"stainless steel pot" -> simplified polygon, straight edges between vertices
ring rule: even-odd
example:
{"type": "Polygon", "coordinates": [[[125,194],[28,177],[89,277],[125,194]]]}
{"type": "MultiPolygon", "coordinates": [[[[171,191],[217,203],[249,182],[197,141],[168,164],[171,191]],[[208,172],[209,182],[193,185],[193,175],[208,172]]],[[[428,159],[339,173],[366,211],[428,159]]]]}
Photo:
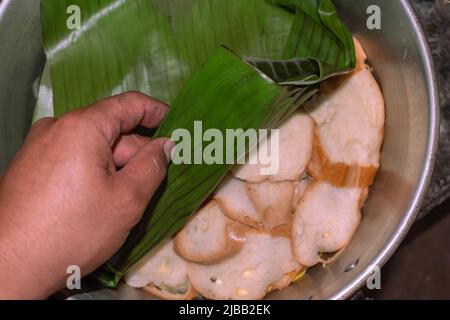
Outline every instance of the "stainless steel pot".
{"type": "MultiPolygon", "coordinates": [[[[338,299],[348,298],[363,285],[376,266],[381,267],[396,249],[416,217],[429,181],[437,146],[439,122],[437,90],[431,58],[425,37],[409,2],[400,0],[335,0],[341,14],[368,52],[369,62],[373,66],[386,100],[386,125],[384,146],[382,152],[381,169],[371,190],[369,199],[364,208],[362,222],[353,240],[337,261],[324,268],[313,268],[304,279],[284,290],[271,294],[270,299],[321,299],[325,298],[338,299]],[[367,9],[371,4],[381,7],[381,30],[369,30],[366,25],[367,9]]],[[[30,125],[34,103],[32,85],[42,68],[44,60],[39,24],[39,0],[3,0],[0,4],[0,171],[5,167],[20,145],[30,125]]],[[[122,286],[118,291],[103,290],[76,298],[141,298],[148,297],[139,291],[122,286]]]]}

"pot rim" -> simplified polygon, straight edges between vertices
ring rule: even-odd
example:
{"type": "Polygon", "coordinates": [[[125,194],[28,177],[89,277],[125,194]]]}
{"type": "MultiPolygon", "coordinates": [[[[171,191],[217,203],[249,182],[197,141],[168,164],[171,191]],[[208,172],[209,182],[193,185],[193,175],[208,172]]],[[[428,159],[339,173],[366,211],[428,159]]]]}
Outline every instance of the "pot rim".
{"type": "Polygon", "coordinates": [[[420,56],[422,61],[422,67],[426,75],[428,101],[429,123],[426,152],[423,165],[423,170],[419,180],[411,202],[402,220],[386,243],[385,247],[373,258],[366,268],[360,271],[351,281],[329,298],[334,300],[349,299],[361,289],[370,275],[372,274],[374,266],[382,267],[394,253],[404,238],[414,222],[419,212],[430,183],[435,163],[436,155],[439,139],[440,116],[438,88],[433,59],[426,35],[414,9],[411,4],[410,0],[401,0],[401,4],[408,18],[410,19],[416,34],[420,56]]]}

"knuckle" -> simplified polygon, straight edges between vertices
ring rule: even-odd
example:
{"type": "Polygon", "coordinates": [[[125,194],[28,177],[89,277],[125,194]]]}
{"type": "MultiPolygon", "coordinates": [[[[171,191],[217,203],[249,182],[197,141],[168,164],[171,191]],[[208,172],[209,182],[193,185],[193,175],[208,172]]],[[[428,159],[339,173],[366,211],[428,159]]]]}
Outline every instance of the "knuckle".
{"type": "Polygon", "coordinates": [[[68,113],[57,120],[56,123],[61,129],[72,129],[72,130],[80,127],[85,124],[84,118],[82,115],[81,111],[76,110],[69,113],[68,113]]]}
{"type": "Polygon", "coordinates": [[[86,134],[89,130],[88,122],[84,114],[80,111],[71,112],[61,117],[56,120],[52,127],[52,131],[56,139],[65,141],[72,144],[73,146],[78,145],[83,141],[80,137],[86,134]]]}

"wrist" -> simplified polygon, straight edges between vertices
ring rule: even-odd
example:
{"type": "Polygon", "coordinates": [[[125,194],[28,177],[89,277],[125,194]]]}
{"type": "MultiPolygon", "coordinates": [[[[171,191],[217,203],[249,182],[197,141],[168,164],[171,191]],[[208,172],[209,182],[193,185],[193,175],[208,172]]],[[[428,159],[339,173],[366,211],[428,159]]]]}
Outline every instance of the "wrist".
{"type": "Polygon", "coordinates": [[[54,285],[46,280],[45,271],[39,270],[41,263],[34,260],[35,253],[30,254],[29,250],[21,245],[21,241],[17,241],[17,237],[11,237],[6,233],[0,232],[3,235],[0,244],[0,299],[45,299],[56,289],[54,285]]]}

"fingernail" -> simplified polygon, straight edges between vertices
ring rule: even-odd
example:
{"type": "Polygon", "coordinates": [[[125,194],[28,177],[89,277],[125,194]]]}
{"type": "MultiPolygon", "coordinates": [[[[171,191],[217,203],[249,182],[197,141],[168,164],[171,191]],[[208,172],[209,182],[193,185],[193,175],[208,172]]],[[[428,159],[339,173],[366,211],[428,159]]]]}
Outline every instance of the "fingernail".
{"type": "Polygon", "coordinates": [[[164,143],[163,147],[166,157],[167,161],[170,162],[172,157],[172,152],[175,146],[175,142],[174,142],[169,139],[164,143]]]}

